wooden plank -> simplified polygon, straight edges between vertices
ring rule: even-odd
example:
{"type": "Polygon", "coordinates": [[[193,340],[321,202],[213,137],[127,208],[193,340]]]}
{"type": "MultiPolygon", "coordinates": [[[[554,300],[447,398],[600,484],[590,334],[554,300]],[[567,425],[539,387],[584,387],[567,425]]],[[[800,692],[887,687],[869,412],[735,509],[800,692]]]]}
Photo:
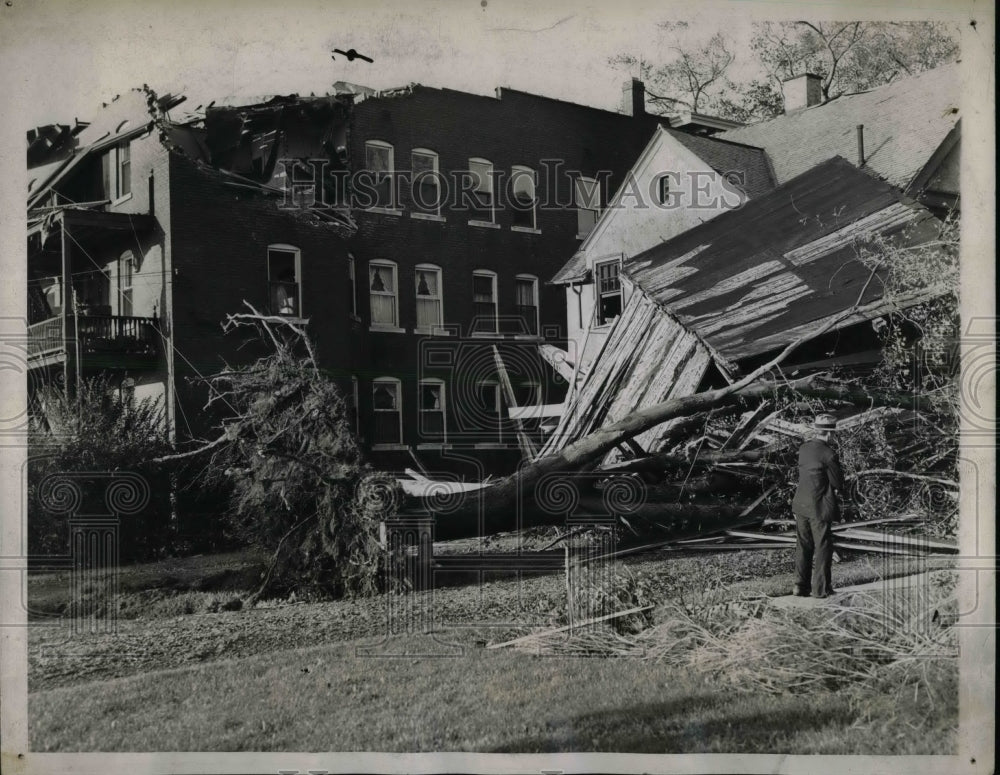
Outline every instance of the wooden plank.
{"type": "Polygon", "coordinates": [[[654,605],[645,605],[593,618],[574,624],[537,632],[497,644],[487,644],[486,649],[495,649],[520,643],[549,635],[560,633],[628,615],[653,609],[654,605]]]}
{"type": "MultiPolygon", "coordinates": [[[[508,408],[517,406],[516,398],[504,362],[497,346],[493,344],[492,348],[500,382],[508,408]]],[[[522,420],[514,417],[515,428],[519,446],[523,455],[529,459],[534,458],[536,454],[535,447],[525,431],[522,420]]]]}
{"type": "Polygon", "coordinates": [[[863,529],[850,528],[838,530],[837,534],[849,538],[895,544],[903,546],[912,546],[916,548],[926,548],[958,552],[958,547],[956,543],[915,536],[904,536],[863,529]]]}
{"type": "Polygon", "coordinates": [[[758,533],[749,531],[733,530],[726,530],[725,535],[732,537],[769,541],[794,544],[796,540],[795,535],[758,533]]]}
{"type": "Polygon", "coordinates": [[[761,416],[768,412],[773,403],[771,400],[765,400],[755,409],[742,418],[728,438],[721,446],[722,450],[734,447],[738,449],[742,449],[742,442],[752,436],[754,431],[761,425],[761,416]]]}
{"type": "Polygon", "coordinates": [[[540,344],[538,348],[539,353],[546,362],[561,376],[569,382],[572,378],[573,374],[573,368],[568,361],[568,352],[549,344],[540,344]]]}

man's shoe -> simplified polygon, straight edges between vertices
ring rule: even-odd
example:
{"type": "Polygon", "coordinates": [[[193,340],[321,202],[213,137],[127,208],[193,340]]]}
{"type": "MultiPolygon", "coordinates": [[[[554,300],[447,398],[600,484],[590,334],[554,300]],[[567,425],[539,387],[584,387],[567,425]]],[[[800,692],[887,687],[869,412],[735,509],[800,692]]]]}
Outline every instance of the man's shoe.
{"type": "Polygon", "coordinates": [[[810,596],[810,591],[798,586],[794,586],[792,594],[795,596],[804,597],[810,596]]]}

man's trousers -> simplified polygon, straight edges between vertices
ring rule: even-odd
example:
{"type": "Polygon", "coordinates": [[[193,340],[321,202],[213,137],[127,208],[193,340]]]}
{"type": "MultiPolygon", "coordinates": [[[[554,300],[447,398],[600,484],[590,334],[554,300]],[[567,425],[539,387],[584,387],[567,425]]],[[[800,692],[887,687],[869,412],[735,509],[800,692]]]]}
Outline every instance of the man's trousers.
{"type": "Polygon", "coordinates": [[[795,514],[797,541],[796,545],[795,562],[797,579],[796,587],[803,594],[810,593],[815,597],[827,597],[832,591],[831,569],[833,550],[832,522],[813,516],[808,517],[795,514]]]}

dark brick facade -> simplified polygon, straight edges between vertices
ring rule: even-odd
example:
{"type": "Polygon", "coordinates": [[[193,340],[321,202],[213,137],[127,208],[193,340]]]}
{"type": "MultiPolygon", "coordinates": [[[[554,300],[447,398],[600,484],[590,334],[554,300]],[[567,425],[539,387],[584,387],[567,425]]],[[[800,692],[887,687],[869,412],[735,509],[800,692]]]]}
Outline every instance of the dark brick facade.
{"type": "MultiPolygon", "coordinates": [[[[601,203],[606,202],[650,139],[657,120],[648,116],[632,117],[504,89],[495,98],[417,86],[405,93],[361,101],[353,110],[349,134],[351,166],[357,171],[366,165],[366,141],[379,141],[393,145],[397,176],[395,212],[355,211],[360,230],[348,246],[356,261],[364,347],[357,369],[363,430],[370,438],[372,380],[384,376],[401,380],[404,444],[416,446],[422,460],[433,461],[432,439],[419,432],[417,380],[430,376],[442,379],[446,385],[448,441],[454,450],[471,446],[474,456],[496,468],[510,469],[519,457],[511,423],[506,423],[502,437],[485,426],[489,424],[473,404],[477,382],[495,378],[491,344],[498,340],[469,339],[473,316],[473,271],[488,270],[497,274],[498,315],[516,327],[515,276],[522,274],[539,278],[540,333],[547,342],[565,345],[565,290],[545,284],[580,245],[571,172],[593,178],[603,171],[601,203]],[[470,157],[490,160],[495,174],[496,229],[470,224],[471,214],[452,207],[461,202],[453,183],[468,168],[470,157]],[[418,218],[408,179],[413,149],[426,149],[437,153],[440,174],[451,188],[438,221],[418,218]],[[368,264],[373,260],[389,260],[398,264],[398,327],[406,333],[369,330],[368,264]],[[442,269],[443,317],[455,336],[429,338],[416,332],[415,264],[434,264],[442,269]],[[515,213],[505,205],[504,184],[516,164],[536,172],[536,198],[542,202],[561,203],[561,207],[538,208],[535,233],[513,230],[515,213]],[[435,348],[457,353],[449,366],[428,364],[427,353],[435,348]],[[506,453],[482,449],[491,442],[511,447],[506,453]],[[484,422],[481,435],[472,430],[477,418],[484,422]]],[[[503,337],[506,364],[514,382],[540,381],[542,402],[560,402],[566,388],[537,357],[536,342],[514,340],[503,337]]],[[[413,466],[408,452],[377,452],[375,457],[391,467],[413,466]]]]}

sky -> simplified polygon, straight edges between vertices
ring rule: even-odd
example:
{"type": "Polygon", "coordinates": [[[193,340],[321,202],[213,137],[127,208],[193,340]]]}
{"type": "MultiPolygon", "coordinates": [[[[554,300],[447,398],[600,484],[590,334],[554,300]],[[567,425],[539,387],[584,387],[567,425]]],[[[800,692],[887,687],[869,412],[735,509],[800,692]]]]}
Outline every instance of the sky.
{"type": "MultiPolygon", "coordinates": [[[[804,4],[785,2],[672,3],[647,0],[615,0],[598,4],[512,0],[459,0],[405,3],[394,0],[310,0],[262,1],[186,0],[131,2],[116,0],[4,0],[0,8],[0,88],[14,93],[5,102],[4,121],[17,121],[21,132],[40,124],[84,120],[112,96],[145,83],[157,91],[187,94],[190,108],[222,96],[325,93],[338,79],[385,89],[413,82],[485,94],[504,86],[607,109],[618,109],[622,82],[632,74],[610,66],[608,59],[625,52],[662,62],[668,41],[657,22],[682,18],[690,22],[689,38],[696,41],[722,29],[734,41],[738,68],[748,66],[752,14],[768,18],[803,12],[804,4]],[[374,64],[329,57],[332,48],[354,49],[375,59],[374,64]]],[[[811,15],[845,15],[842,4],[814,3],[811,15]]],[[[872,12],[872,2],[851,10],[851,16],[872,12]]]]}

